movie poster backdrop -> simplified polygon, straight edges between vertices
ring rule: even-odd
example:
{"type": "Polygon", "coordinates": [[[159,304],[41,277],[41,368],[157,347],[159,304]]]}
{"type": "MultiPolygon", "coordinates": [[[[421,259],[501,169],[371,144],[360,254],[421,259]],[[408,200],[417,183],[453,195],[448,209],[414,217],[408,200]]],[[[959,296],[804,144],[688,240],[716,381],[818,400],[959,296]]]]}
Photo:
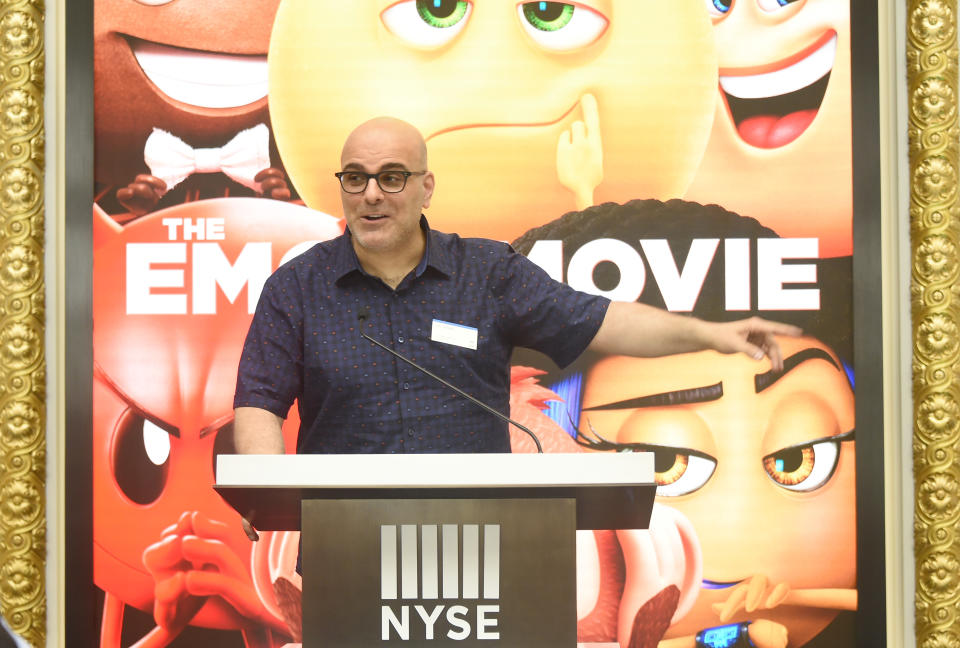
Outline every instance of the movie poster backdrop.
{"type": "MultiPolygon", "coordinates": [[[[851,20],[848,0],[587,0],[552,2],[417,0],[336,2],[332,0],[93,0],[95,147],[93,223],[93,574],[98,600],[97,636],[84,645],[276,648],[300,640],[295,534],[265,533],[259,544],[247,541],[236,514],[211,490],[216,455],[232,451],[232,399],[240,348],[263,282],[283,261],[343,232],[336,179],[340,147],[350,129],[369,117],[393,114],[424,132],[438,189],[427,215],[433,228],[508,241],[552,276],[579,289],[722,322],[757,315],[801,325],[803,337],[782,340],[786,370],[772,374],[767,362],[705,352],[651,359],[587,355],[562,371],[535,353],[518,352],[512,371],[511,414],[539,432],[549,452],[654,452],[659,495],[650,531],[582,531],[578,536],[578,638],[582,643],[648,647],[673,638],[717,644],[745,632],[756,646],[854,646],[858,602],[855,455],[859,444],[880,444],[880,437],[855,436],[852,325],[853,191],[851,20]]],[[[296,407],[283,427],[288,449],[295,448],[296,407]]],[[[532,452],[530,440],[515,436],[514,452],[532,452]]]]}

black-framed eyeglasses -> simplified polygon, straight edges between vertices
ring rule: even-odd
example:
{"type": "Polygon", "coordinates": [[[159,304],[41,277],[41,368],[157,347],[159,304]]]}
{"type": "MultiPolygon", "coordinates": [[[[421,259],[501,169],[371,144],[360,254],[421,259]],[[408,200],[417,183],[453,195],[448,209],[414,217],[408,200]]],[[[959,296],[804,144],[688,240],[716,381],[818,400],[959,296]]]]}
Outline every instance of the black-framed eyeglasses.
{"type": "Polygon", "coordinates": [[[427,171],[412,172],[404,170],[386,170],[375,173],[370,173],[354,170],[338,172],[334,174],[339,180],[342,187],[345,192],[353,194],[361,193],[365,191],[370,179],[375,179],[380,189],[387,193],[398,193],[403,191],[410,176],[424,175],[427,171]]]}

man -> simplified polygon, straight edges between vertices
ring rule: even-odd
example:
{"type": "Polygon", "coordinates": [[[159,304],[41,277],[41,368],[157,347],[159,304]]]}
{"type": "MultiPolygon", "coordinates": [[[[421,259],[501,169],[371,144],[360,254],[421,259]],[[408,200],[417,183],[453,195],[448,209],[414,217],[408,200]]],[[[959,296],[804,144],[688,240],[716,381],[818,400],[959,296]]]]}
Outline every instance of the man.
{"type": "Polygon", "coordinates": [[[503,412],[508,408],[509,357],[514,345],[542,350],[562,367],[585,351],[647,357],[710,349],[724,353],[744,353],[758,360],[766,354],[777,371],[783,363],[774,335],[799,335],[799,328],[754,318],[735,322],[710,323],[636,303],[621,303],[581,293],[553,280],[506,244],[480,239],[464,239],[430,230],[421,212],[429,206],[437,180],[428,168],[425,140],[412,125],[392,118],[376,118],[361,125],[348,136],[341,154],[341,196],[347,228],[342,237],[320,244],[279,269],[266,283],[240,361],[235,407],[235,447],[239,453],[284,453],[281,422],[295,399],[301,418],[297,452],[509,452],[507,426],[362,338],[361,332],[388,343],[503,412]]]}

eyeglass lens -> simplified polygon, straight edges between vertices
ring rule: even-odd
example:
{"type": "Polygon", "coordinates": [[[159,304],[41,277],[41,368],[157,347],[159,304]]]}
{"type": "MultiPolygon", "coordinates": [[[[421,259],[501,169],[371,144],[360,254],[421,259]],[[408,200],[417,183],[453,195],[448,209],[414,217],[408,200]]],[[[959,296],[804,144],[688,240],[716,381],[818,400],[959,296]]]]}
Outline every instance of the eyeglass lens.
{"type": "Polygon", "coordinates": [[[348,192],[358,193],[365,190],[370,178],[375,178],[380,188],[386,192],[399,192],[403,190],[407,179],[404,173],[397,171],[384,171],[376,174],[368,174],[361,172],[346,172],[341,175],[340,179],[344,189],[348,192]]]}

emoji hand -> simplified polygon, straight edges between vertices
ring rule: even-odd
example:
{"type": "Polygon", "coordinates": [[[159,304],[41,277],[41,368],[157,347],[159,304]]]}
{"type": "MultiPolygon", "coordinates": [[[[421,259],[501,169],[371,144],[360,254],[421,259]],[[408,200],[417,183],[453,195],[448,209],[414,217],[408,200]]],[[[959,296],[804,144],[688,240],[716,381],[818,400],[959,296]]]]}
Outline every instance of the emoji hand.
{"type": "Polygon", "coordinates": [[[284,171],[279,169],[270,167],[259,172],[253,179],[260,184],[261,190],[261,195],[265,197],[277,200],[286,201],[291,199],[291,194],[284,171]]]}
{"type": "Polygon", "coordinates": [[[748,635],[754,646],[758,648],[786,648],[788,641],[788,633],[786,627],[776,622],[764,619],[758,619],[750,624],[748,628],[748,635]]]}
{"type": "Polygon", "coordinates": [[[208,601],[227,611],[237,627],[243,629],[248,645],[267,645],[259,641],[251,642],[255,627],[270,628],[286,633],[286,625],[280,618],[266,609],[259,596],[253,583],[246,557],[242,558],[233,551],[225,540],[236,531],[224,523],[210,519],[197,512],[185,512],[176,523],[163,531],[160,540],[147,548],[143,555],[144,564],[154,578],[154,617],[157,625],[168,630],[183,629],[208,601]]]}
{"type": "Polygon", "coordinates": [[[756,575],[741,583],[734,588],[725,602],[714,604],[713,609],[718,615],[721,622],[726,623],[741,609],[748,613],[758,610],[772,609],[784,603],[790,593],[790,586],[786,583],[779,583],[771,587],[766,576],[756,575]]]}
{"type": "Polygon", "coordinates": [[[557,149],[557,169],[559,182],[574,193],[577,209],[582,210],[594,204],[594,190],[603,181],[603,154],[597,102],[592,94],[584,94],[580,102],[583,120],[574,121],[569,130],[561,133],[557,149]]]}
{"type": "Polygon", "coordinates": [[[133,182],[117,191],[116,196],[119,202],[135,216],[142,216],[153,209],[167,190],[167,185],[161,178],[148,174],[138,174],[133,182]]]}
{"type": "Polygon", "coordinates": [[[648,530],[617,530],[617,536],[623,555],[626,571],[623,594],[619,611],[618,636],[621,646],[654,646],[662,637],[673,620],[686,614],[695,601],[701,584],[702,572],[702,555],[694,529],[688,519],[670,507],[655,504],[648,530]]]}

